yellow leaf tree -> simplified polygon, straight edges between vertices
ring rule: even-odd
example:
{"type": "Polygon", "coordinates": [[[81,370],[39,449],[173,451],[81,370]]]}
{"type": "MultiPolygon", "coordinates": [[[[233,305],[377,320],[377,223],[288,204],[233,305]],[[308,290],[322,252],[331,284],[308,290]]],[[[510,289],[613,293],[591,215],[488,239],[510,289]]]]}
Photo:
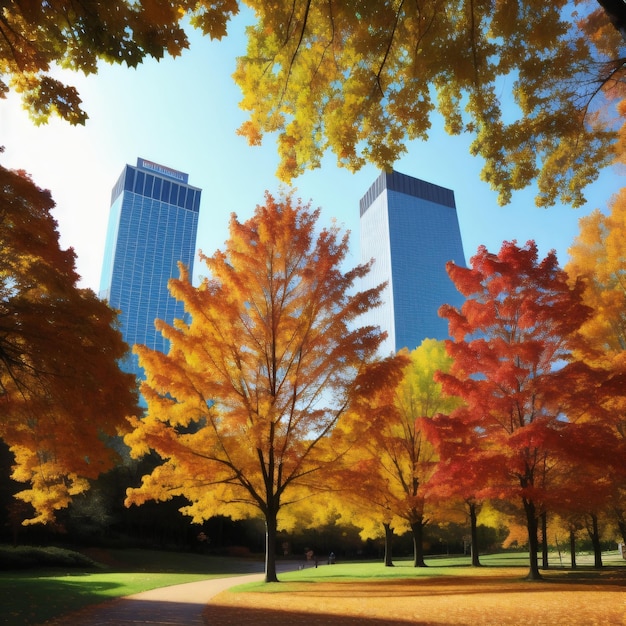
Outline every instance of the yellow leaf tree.
{"type": "Polygon", "coordinates": [[[50,212],[54,205],[49,193],[41,190],[22,172],[13,172],[0,167],[0,371],[0,435],[14,456],[13,479],[31,486],[17,494],[18,498],[32,505],[35,515],[23,523],[47,523],[53,521],[55,511],[68,505],[72,497],[89,489],[89,481],[114,466],[117,457],[106,442],[127,429],[126,415],[136,410],[136,382],[134,376],[120,372],[118,362],[129,350],[116,326],[116,314],[90,290],[78,288],[74,251],[60,249],[57,225],[50,212]]]}
{"type": "Polygon", "coordinates": [[[538,181],[538,205],[551,205],[558,200],[580,206],[584,201],[583,190],[611,160],[616,128],[624,118],[623,88],[626,11],[622,0],[522,1],[447,0],[413,3],[400,0],[214,0],[120,0],[72,2],[49,0],[43,5],[25,0],[10,0],[0,10],[0,97],[11,88],[22,94],[24,105],[38,124],[54,112],[74,124],[87,120],[77,91],[53,77],[54,64],[88,74],[97,72],[99,61],[135,66],[147,57],[178,56],[189,44],[183,27],[189,23],[214,39],[226,36],[228,20],[245,4],[255,15],[247,31],[248,53],[239,59],[235,79],[244,92],[241,106],[250,116],[239,130],[255,145],[268,133],[278,133],[279,177],[287,182],[307,168],[317,168],[325,151],[333,151],[339,164],[355,171],[368,161],[388,170],[406,150],[406,141],[427,138],[435,109],[442,116],[449,134],[469,133],[474,139],[469,151],[485,160],[481,177],[499,193],[500,202],[507,203],[513,191],[538,181]],[[618,103],[620,110],[606,109],[607,102],[618,103]]]}
{"type": "Polygon", "coordinates": [[[440,383],[435,380],[435,373],[439,371],[448,372],[452,360],[446,353],[444,343],[433,339],[424,339],[419,347],[410,352],[410,364],[405,370],[403,379],[395,390],[396,419],[390,420],[380,432],[381,438],[380,443],[383,453],[380,458],[386,473],[390,476],[398,503],[396,514],[407,522],[411,529],[414,546],[414,567],[424,567],[423,535],[425,527],[437,512],[436,500],[428,497],[428,483],[435,471],[439,457],[429,435],[428,423],[436,414],[453,410],[458,404],[457,398],[443,395],[440,383]]]}
{"type": "Polygon", "coordinates": [[[602,125],[596,114],[605,101],[600,95],[615,88],[623,74],[623,41],[596,2],[581,0],[578,14],[572,12],[571,2],[454,0],[436,2],[279,0],[270,4],[259,0],[249,0],[257,21],[248,31],[248,53],[239,59],[235,79],[245,94],[240,104],[250,115],[239,131],[253,144],[259,144],[266,133],[276,133],[280,158],[278,176],[286,181],[308,169],[318,167],[326,151],[333,151],[339,165],[354,171],[369,162],[388,170],[406,150],[406,141],[427,138],[435,109],[443,118],[449,134],[469,133],[474,138],[470,152],[485,159],[481,177],[499,192],[500,203],[509,202],[512,190],[522,189],[536,179],[539,187],[538,205],[550,205],[559,200],[578,206],[584,202],[582,190],[612,158],[610,144],[616,139],[609,126],[602,125]],[[500,102],[504,93],[511,104],[500,102]]]}
{"type": "Polygon", "coordinates": [[[348,236],[335,226],[315,232],[319,212],[288,195],[278,200],[267,193],[264,205],[257,207],[253,217],[242,223],[233,214],[225,249],[201,257],[210,274],[197,287],[191,286],[186,268],[181,268],[181,278],[170,282],[171,295],[184,302],[191,321],[170,326],[160,321],[156,325],[171,345],[168,355],[139,346],[135,348],[147,378],[141,389],[148,405],[145,418],[132,420],[133,432],[125,438],[135,457],[155,450],[163,461],[150,475],[144,476],[140,487],[128,491],[127,504],[183,496],[191,503],[181,510],[198,522],[218,514],[238,518],[255,515],[263,516],[267,527],[266,582],[277,581],[275,560],[276,534],[284,507],[327,489],[325,479],[367,423],[349,418],[351,404],[373,393],[395,367],[393,359],[369,365],[383,337],[377,328],[357,326],[360,314],[379,303],[381,288],[362,292],[354,291],[355,283],[370,270],[368,265],[341,271],[348,249],[348,236]]]}
{"type": "Polygon", "coordinates": [[[373,403],[362,408],[368,420],[375,420],[375,426],[359,444],[361,452],[355,456],[362,466],[367,458],[367,474],[360,481],[356,478],[347,482],[347,492],[378,512],[387,532],[392,525],[395,529],[410,528],[413,536],[414,552],[414,567],[424,567],[423,530],[437,511],[427,495],[427,487],[438,463],[438,455],[430,440],[426,423],[439,413],[452,410],[458,403],[457,399],[443,395],[440,384],[434,380],[436,371],[448,371],[452,359],[446,355],[444,343],[433,339],[425,339],[420,346],[411,352],[402,350],[399,357],[405,365],[401,377],[389,380],[389,384],[379,391],[373,403]]]}
{"type": "MultiPolygon", "coordinates": [[[[597,210],[579,221],[580,231],[569,251],[571,261],[565,266],[573,281],[582,278],[585,286],[583,294],[584,302],[592,309],[592,314],[582,327],[580,331],[593,351],[583,351],[582,357],[593,366],[607,371],[609,377],[604,398],[605,416],[611,423],[622,450],[622,456],[626,450],[626,249],[626,189],[621,189],[611,203],[609,212],[605,214],[597,210]]],[[[621,477],[612,473],[616,487],[613,509],[623,537],[626,542],[626,491],[623,487],[625,478],[622,471],[621,477]]],[[[615,448],[611,453],[612,457],[621,453],[615,448]]]]}

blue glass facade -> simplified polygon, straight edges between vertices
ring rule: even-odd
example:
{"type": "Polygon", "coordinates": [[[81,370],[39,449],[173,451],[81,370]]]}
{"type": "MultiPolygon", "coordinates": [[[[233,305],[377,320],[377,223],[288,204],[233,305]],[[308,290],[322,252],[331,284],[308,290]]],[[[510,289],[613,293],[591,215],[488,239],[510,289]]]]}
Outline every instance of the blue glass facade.
{"type": "MultiPolygon", "coordinates": [[[[168,345],[154,327],[154,319],[161,319],[171,324],[176,318],[181,319],[185,316],[183,305],[170,295],[167,286],[169,279],[179,277],[178,263],[181,262],[193,272],[201,190],[188,184],[187,174],[139,158],[136,166],[126,165],[112,192],[111,205],[99,295],[108,301],[111,307],[120,311],[121,330],[124,338],[131,348],[135,344],[141,344],[166,353],[168,345]]],[[[124,369],[134,373],[139,378],[144,377],[135,355],[131,355],[128,362],[122,364],[124,369]]]]}
{"type": "Polygon", "coordinates": [[[387,287],[383,293],[384,304],[364,317],[363,323],[376,325],[389,334],[381,349],[381,354],[385,355],[396,352],[404,347],[413,350],[426,338],[448,339],[447,321],[438,316],[438,308],[445,303],[460,307],[464,300],[446,273],[445,265],[448,260],[465,267],[465,262],[453,191],[395,172],[381,174],[360,201],[361,262],[375,261],[372,270],[364,281],[363,288],[369,288],[387,282],[387,287]]]}

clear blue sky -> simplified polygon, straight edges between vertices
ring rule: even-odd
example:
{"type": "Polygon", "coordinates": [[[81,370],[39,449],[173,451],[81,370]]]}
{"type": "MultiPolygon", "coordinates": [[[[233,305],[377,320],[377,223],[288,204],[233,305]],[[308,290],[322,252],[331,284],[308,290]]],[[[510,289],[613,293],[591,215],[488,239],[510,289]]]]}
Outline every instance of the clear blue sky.
{"type": "MultiPolygon", "coordinates": [[[[197,248],[211,255],[227,239],[229,215],[233,212],[245,220],[263,200],[265,189],[277,194],[281,186],[275,176],[277,160],[273,137],[267,137],[262,148],[251,147],[234,132],[246,116],[237,106],[241,96],[231,77],[237,56],[245,54],[242,17],[229,26],[230,36],[218,43],[191,32],[191,48],[180,58],[146,62],[136,70],[103,64],[97,75],[85,78],[82,74],[64,73],[65,79],[77,86],[90,117],[85,127],[72,127],[56,118],[42,127],[33,126],[14,94],[0,104],[0,145],[6,146],[0,161],[5,167],[25,169],[40,187],[50,189],[57,204],[54,214],[58,221],[62,246],[75,248],[83,285],[98,290],[111,190],[126,162],[134,165],[139,156],[188,173],[189,183],[203,189],[197,248]]],[[[443,133],[441,121],[435,116],[430,141],[410,143],[408,154],[394,166],[399,171],[454,190],[466,258],[470,258],[481,243],[497,253],[503,240],[536,241],[542,256],[554,247],[562,265],[567,261],[567,250],[578,231],[578,219],[598,207],[605,211],[610,198],[625,183],[616,170],[606,170],[586,193],[588,205],[580,209],[558,206],[543,210],[534,206],[534,188],[515,194],[511,205],[498,207],[496,193],[478,178],[482,163],[468,153],[469,137],[453,138],[443,133]]],[[[293,182],[298,196],[322,209],[321,226],[329,225],[333,218],[351,233],[352,258],[347,261],[352,265],[359,262],[359,200],[379,173],[372,165],[354,174],[336,166],[334,156],[329,154],[320,170],[309,172],[293,182]]]]}

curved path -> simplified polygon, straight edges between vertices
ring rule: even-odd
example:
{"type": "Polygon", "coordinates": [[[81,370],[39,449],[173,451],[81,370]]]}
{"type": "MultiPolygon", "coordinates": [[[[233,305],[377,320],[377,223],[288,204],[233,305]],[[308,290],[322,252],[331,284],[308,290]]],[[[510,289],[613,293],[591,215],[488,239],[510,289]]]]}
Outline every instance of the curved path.
{"type": "Polygon", "coordinates": [[[155,589],[105,602],[59,618],[47,624],[58,626],[205,626],[202,615],[206,605],[212,597],[233,586],[263,580],[265,574],[249,574],[199,581],[155,589]]]}

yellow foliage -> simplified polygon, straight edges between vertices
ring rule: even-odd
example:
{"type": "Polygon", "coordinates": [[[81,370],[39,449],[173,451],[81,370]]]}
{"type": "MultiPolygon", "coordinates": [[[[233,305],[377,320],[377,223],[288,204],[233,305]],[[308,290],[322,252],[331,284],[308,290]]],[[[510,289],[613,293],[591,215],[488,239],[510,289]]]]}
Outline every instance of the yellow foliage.
{"type": "Polygon", "coordinates": [[[493,528],[497,528],[509,526],[510,520],[510,516],[506,515],[491,503],[486,500],[481,507],[477,517],[478,524],[493,528]]]}
{"type": "MultiPolygon", "coordinates": [[[[582,190],[612,158],[615,116],[605,102],[623,97],[622,38],[595,2],[578,0],[579,14],[564,0],[541,2],[534,0],[482,2],[471,0],[413,3],[390,1],[352,3],[344,0],[294,2],[290,0],[241,0],[253,11],[255,21],[247,30],[247,54],[238,58],[234,78],[244,94],[239,106],[250,115],[237,132],[257,146],[268,132],[276,136],[280,161],[277,174],[285,182],[320,164],[326,150],[335,153],[338,165],[355,171],[368,162],[387,170],[406,150],[406,141],[428,138],[432,112],[437,108],[448,132],[474,134],[471,152],[485,161],[482,178],[498,192],[501,203],[509,202],[512,192],[538,180],[542,189],[537,201],[542,206],[559,200],[577,205],[583,202],[582,190]],[[514,81],[509,107],[503,112],[492,100],[514,81]],[[606,115],[601,125],[593,117],[602,108],[606,115]]],[[[74,124],[84,124],[87,118],[77,91],[50,76],[52,65],[95,74],[100,60],[135,67],[147,57],[178,56],[189,45],[184,27],[187,23],[218,40],[226,35],[228,20],[239,11],[239,0],[179,0],[175,2],[114,0],[86,5],[76,2],[68,12],[65,0],[48,0],[46,12],[28,0],[15,0],[3,7],[0,64],[0,98],[11,88],[19,93],[34,122],[43,123],[54,113],[74,124]]]]}
{"type": "MultiPolygon", "coordinates": [[[[277,133],[280,162],[277,175],[288,182],[308,168],[318,167],[326,150],[334,152],[338,165],[355,171],[368,162],[389,170],[406,149],[405,141],[427,138],[435,103],[449,133],[471,132],[476,137],[470,151],[486,161],[481,177],[499,192],[500,203],[509,202],[512,192],[538,180],[542,189],[537,201],[541,206],[561,201],[579,205],[584,201],[582,191],[612,159],[612,119],[600,126],[592,114],[604,104],[602,97],[589,93],[587,85],[596,83],[602,62],[620,58],[606,24],[587,12],[588,19],[577,21],[565,0],[549,3],[535,1],[483,3],[468,0],[422,3],[384,2],[354,4],[342,1],[294,3],[280,0],[271,4],[250,0],[257,22],[248,29],[247,55],[239,58],[234,78],[244,94],[239,106],[250,114],[240,131],[257,145],[266,133],[277,133]],[[499,94],[516,77],[511,97],[516,103],[503,112],[495,94],[499,94]]],[[[622,69],[606,85],[606,94],[618,82],[622,69]]]]}
{"type": "Polygon", "coordinates": [[[183,301],[192,321],[172,327],[160,321],[156,326],[171,344],[167,355],[139,346],[135,348],[147,377],[141,388],[148,407],[144,418],[131,418],[132,432],[124,438],[136,458],[154,450],[163,461],[143,479],[140,487],[127,491],[126,505],[183,496],[189,504],[180,510],[197,523],[219,514],[236,518],[263,516],[273,537],[277,528],[291,529],[299,521],[314,524],[324,517],[323,509],[314,505],[333,486],[333,477],[367,425],[353,419],[355,406],[368,401],[397,367],[395,360],[373,361],[382,336],[378,329],[359,327],[359,315],[379,302],[381,287],[367,292],[354,291],[356,281],[369,270],[362,265],[344,273],[341,268],[348,251],[348,238],[336,227],[317,229],[318,212],[289,195],[277,200],[269,194],[246,223],[231,217],[230,236],[223,249],[203,258],[208,275],[198,287],[192,286],[187,269],[182,266],[180,279],[169,282],[172,295],[183,301]]]}
{"type": "Polygon", "coordinates": [[[626,349],[626,286],[624,282],[626,271],[626,251],[624,244],[626,233],[626,189],[622,189],[612,201],[610,207],[610,213],[606,215],[597,210],[580,220],[580,233],[568,251],[571,257],[566,269],[572,281],[579,279],[585,280],[584,302],[593,310],[590,319],[583,325],[581,332],[597,351],[595,363],[612,369],[617,366],[621,369],[626,349]]]}

